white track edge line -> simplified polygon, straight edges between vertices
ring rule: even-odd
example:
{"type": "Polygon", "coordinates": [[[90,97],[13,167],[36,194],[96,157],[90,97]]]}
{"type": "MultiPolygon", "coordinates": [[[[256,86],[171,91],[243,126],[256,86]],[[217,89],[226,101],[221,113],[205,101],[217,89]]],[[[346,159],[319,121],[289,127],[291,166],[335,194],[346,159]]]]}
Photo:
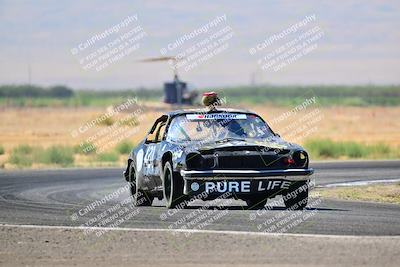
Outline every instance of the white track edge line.
{"type": "Polygon", "coordinates": [[[307,234],[285,233],[274,233],[256,232],[242,231],[220,230],[222,231],[214,230],[207,230],[185,229],[171,229],[149,228],[134,228],[112,227],[94,227],[72,226],[60,226],[38,225],[31,225],[7,224],[1,223],[0,227],[26,228],[33,229],[56,229],[83,230],[95,230],[114,231],[118,231],[151,232],[165,232],[180,233],[203,234],[216,234],[239,235],[259,236],[288,237],[308,237],[331,238],[370,238],[374,239],[379,238],[400,239],[400,236],[391,236],[387,235],[379,236],[373,236],[341,235],[307,234]]]}
{"type": "Polygon", "coordinates": [[[365,180],[361,180],[345,182],[339,182],[322,185],[317,185],[314,187],[319,188],[332,188],[351,187],[366,186],[371,185],[378,184],[376,185],[385,184],[389,184],[396,183],[400,181],[400,178],[395,178],[393,179],[385,179],[365,180]]]}

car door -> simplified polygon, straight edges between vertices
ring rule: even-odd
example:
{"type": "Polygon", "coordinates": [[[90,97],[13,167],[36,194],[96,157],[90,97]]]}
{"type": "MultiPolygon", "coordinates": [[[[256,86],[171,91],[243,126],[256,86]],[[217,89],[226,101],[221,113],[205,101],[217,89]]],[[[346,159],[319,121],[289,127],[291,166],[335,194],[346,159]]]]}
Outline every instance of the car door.
{"type": "Polygon", "coordinates": [[[148,189],[152,189],[156,187],[161,185],[160,172],[159,152],[161,149],[161,143],[163,136],[162,131],[165,127],[168,119],[168,115],[164,115],[159,118],[156,121],[148,134],[144,145],[145,149],[143,160],[143,175],[145,178],[145,184],[148,189]]]}

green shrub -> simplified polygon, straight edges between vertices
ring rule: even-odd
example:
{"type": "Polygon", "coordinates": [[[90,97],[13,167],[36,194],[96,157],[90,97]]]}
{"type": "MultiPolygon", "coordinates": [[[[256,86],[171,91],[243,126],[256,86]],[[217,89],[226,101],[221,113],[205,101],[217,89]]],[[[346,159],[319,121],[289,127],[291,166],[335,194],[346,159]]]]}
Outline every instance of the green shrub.
{"type": "Polygon", "coordinates": [[[115,152],[111,152],[107,153],[103,153],[98,155],[97,158],[99,161],[106,162],[114,162],[118,161],[119,157],[115,152]]]}
{"type": "Polygon", "coordinates": [[[304,145],[311,157],[315,158],[334,158],[338,157],[339,152],[337,148],[331,140],[307,140],[304,145]]]}
{"type": "Polygon", "coordinates": [[[73,150],[72,148],[63,146],[52,146],[45,150],[39,151],[38,152],[36,156],[37,156],[38,160],[40,163],[49,164],[55,164],[63,166],[67,166],[72,164],[74,160],[73,155],[74,155],[73,150]]]}
{"type": "Polygon", "coordinates": [[[0,145],[0,155],[2,155],[6,152],[5,151],[4,147],[0,145]]]}
{"type": "Polygon", "coordinates": [[[86,141],[80,144],[81,145],[76,145],[74,148],[74,152],[78,154],[92,154],[96,152],[97,150],[97,148],[93,143],[87,142],[86,141]]]}
{"type": "Polygon", "coordinates": [[[12,150],[8,161],[13,164],[14,164],[20,167],[28,167],[32,165],[33,161],[33,157],[32,152],[33,152],[33,148],[28,145],[19,145],[12,150]]]}
{"type": "Polygon", "coordinates": [[[23,144],[18,146],[13,150],[17,153],[23,153],[27,154],[32,153],[34,148],[28,145],[23,144]]]}
{"type": "Polygon", "coordinates": [[[395,149],[391,149],[388,145],[380,143],[377,144],[369,146],[369,151],[371,158],[382,158],[382,155],[390,155],[386,158],[396,158],[400,157],[399,151],[395,149]]]}
{"type": "Polygon", "coordinates": [[[28,167],[35,163],[50,164],[54,164],[63,166],[67,166],[72,164],[74,160],[73,155],[73,149],[69,147],[59,146],[52,146],[47,149],[44,149],[40,147],[34,147],[27,145],[21,145],[16,147],[12,150],[9,158],[9,162],[18,166],[19,167],[28,167]]]}
{"type": "Polygon", "coordinates": [[[340,146],[339,152],[340,150],[340,154],[344,155],[350,158],[365,158],[369,156],[369,149],[367,146],[353,142],[346,142],[342,143],[336,144],[340,146]]]}
{"type": "Polygon", "coordinates": [[[98,125],[109,126],[113,125],[114,124],[114,120],[110,117],[109,117],[105,118],[106,119],[100,121],[98,124],[98,125]]]}
{"type": "Polygon", "coordinates": [[[133,143],[126,141],[124,141],[120,143],[116,146],[116,151],[120,154],[126,154],[130,153],[134,145],[133,144],[133,143]]]}
{"type": "Polygon", "coordinates": [[[324,159],[329,158],[338,158],[342,157],[351,158],[388,158],[399,157],[387,145],[383,144],[367,145],[350,141],[342,142],[335,142],[331,140],[327,139],[315,139],[313,140],[307,140],[304,145],[307,150],[314,159],[320,158],[324,159]]]}

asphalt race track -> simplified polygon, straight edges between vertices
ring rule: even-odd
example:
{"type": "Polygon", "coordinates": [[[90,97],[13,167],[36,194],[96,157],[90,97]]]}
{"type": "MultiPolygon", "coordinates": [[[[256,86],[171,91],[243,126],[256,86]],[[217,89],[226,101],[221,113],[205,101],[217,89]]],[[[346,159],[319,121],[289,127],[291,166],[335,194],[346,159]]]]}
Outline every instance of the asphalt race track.
{"type": "MultiPolygon", "coordinates": [[[[91,226],[90,221],[100,216],[129,196],[129,192],[121,189],[126,185],[122,177],[122,169],[114,168],[106,169],[72,169],[25,171],[0,171],[0,224],[17,225],[80,226],[85,224],[91,226]],[[109,199],[92,210],[87,210],[87,206],[118,190],[120,192],[117,197],[109,199]]],[[[271,210],[260,212],[243,209],[244,202],[225,200],[228,207],[220,210],[217,206],[208,206],[204,201],[198,201],[186,210],[167,210],[161,201],[156,200],[151,207],[135,207],[134,214],[127,219],[120,222],[117,227],[161,229],[175,228],[180,229],[184,224],[189,225],[189,229],[259,232],[265,230],[266,221],[283,215],[289,217],[296,212],[285,211],[282,206],[276,206],[271,210]],[[196,224],[195,218],[203,216],[214,216],[211,224],[196,224]]],[[[302,218],[307,218],[302,222],[286,229],[288,233],[343,235],[370,235],[374,236],[389,235],[400,235],[400,205],[363,202],[337,201],[316,198],[310,201],[311,203],[303,213],[297,215],[302,218]]],[[[373,162],[337,162],[315,163],[310,165],[315,169],[314,177],[317,186],[326,186],[332,184],[359,181],[370,181],[400,178],[400,161],[375,161],[373,162]]]]}

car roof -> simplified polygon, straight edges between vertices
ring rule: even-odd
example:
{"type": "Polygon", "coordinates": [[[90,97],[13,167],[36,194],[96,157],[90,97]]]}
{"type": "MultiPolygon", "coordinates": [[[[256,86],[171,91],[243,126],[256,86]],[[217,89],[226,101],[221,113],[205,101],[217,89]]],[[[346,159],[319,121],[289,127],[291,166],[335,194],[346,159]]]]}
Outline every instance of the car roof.
{"type": "Polygon", "coordinates": [[[171,117],[184,114],[203,113],[218,113],[222,112],[233,113],[240,113],[253,114],[257,114],[248,110],[239,109],[227,108],[218,108],[215,110],[210,111],[204,108],[202,109],[187,109],[171,111],[166,113],[166,115],[173,116],[171,117]]]}

